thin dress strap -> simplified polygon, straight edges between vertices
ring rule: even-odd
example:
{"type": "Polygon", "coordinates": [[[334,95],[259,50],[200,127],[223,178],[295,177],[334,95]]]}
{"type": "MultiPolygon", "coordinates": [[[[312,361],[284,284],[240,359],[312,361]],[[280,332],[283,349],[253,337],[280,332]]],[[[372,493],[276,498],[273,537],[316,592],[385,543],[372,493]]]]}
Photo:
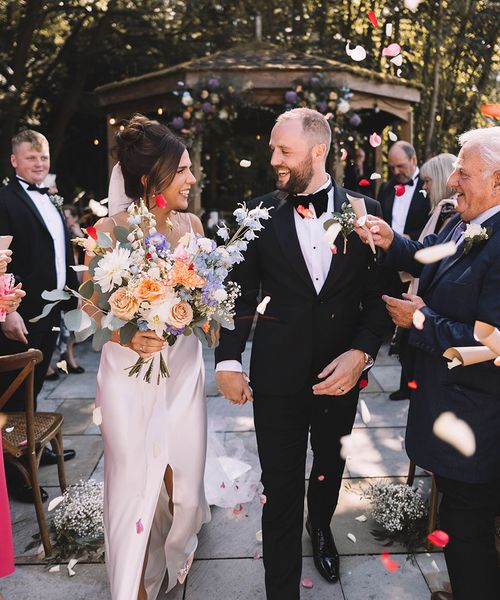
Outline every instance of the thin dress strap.
{"type": "Polygon", "coordinates": [[[112,216],[110,216],[110,217],[113,222],[115,227],[119,226],[118,225],[114,217],[112,216]]]}

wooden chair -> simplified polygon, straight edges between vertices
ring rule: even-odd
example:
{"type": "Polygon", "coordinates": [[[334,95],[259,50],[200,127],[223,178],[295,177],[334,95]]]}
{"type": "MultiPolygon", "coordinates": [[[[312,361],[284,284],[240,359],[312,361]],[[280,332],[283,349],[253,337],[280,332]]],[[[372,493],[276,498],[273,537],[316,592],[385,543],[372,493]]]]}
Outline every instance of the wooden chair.
{"type": "Polygon", "coordinates": [[[62,493],[67,488],[63,455],[62,429],[63,415],[56,413],[34,412],[34,366],[42,361],[42,354],[39,350],[31,349],[25,352],[12,355],[0,356],[0,372],[20,371],[5,391],[0,395],[0,410],[24,381],[25,412],[7,413],[7,421],[2,438],[2,443],[4,459],[18,470],[27,484],[32,486],[36,513],[42,542],[46,555],[50,553],[52,547],[46,522],[40,490],[38,476],[38,470],[43,449],[49,441],[53,450],[57,455],[57,461],[59,483],[62,493]]]}
{"type": "MultiPolygon", "coordinates": [[[[432,533],[436,529],[438,506],[438,491],[437,486],[434,475],[432,475],[432,480],[430,500],[428,523],[428,534],[432,533]]],[[[407,485],[413,486],[415,476],[416,466],[414,462],[410,462],[409,470],[407,480],[407,485]]],[[[433,546],[427,541],[427,548],[429,549],[433,546]]]]}

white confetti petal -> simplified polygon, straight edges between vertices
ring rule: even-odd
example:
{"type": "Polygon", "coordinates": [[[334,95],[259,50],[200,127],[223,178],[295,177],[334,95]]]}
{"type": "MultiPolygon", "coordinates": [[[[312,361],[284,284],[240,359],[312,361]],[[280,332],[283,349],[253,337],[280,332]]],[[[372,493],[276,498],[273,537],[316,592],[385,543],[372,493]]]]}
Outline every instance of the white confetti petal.
{"type": "Polygon", "coordinates": [[[70,265],[70,266],[75,272],[79,272],[88,271],[89,269],[90,268],[86,265],[70,265]]]}
{"type": "Polygon", "coordinates": [[[427,196],[427,191],[423,189],[422,189],[418,191],[420,192],[419,193],[423,195],[424,198],[428,197],[427,196]]]}
{"type": "Polygon", "coordinates": [[[9,427],[5,429],[6,433],[11,433],[14,429],[14,427],[12,426],[10,427],[9,427]]]}
{"type": "Polygon", "coordinates": [[[366,403],[362,398],[359,402],[360,406],[360,410],[361,418],[364,424],[367,425],[370,423],[371,419],[371,415],[366,403]]]}
{"type": "Polygon", "coordinates": [[[326,230],[324,234],[326,241],[330,247],[333,245],[342,228],[342,226],[338,223],[334,223],[326,230]]]}
{"type": "Polygon", "coordinates": [[[347,54],[351,57],[350,58],[357,62],[359,62],[365,59],[367,55],[366,51],[362,46],[358,45],[347,54]]]}
{"type": "Polygon", "coordinates": [[[54,326],[51,331],[54,332],[60,332],[61,330],[61,328],[59,327],[54,326]]]}
{"type": "Polygon", "coordinates": [[[393,32],[393,27],[392,23],[386,23],[385,30],[386,35],[387,37],[391,37],[393,32]]]}
{"type": "Polygon", "coordinates": [[[347,537],[352,543],[356,543],[357,540],[356,539],[355,535],[351,533],[347,533],[347,537]]]}
{"type": "Polygon", "coordinates": [[[474,433],[468,424],[464,421],[456,417],[454,413],[447,411],[441,414],[435,421],[433,427],[433,431],[436,436],[445,442],[451,445],[465,456],[469,457],[474,455],[476,448],[476,443],[474,433]]]}
{"type": "Polygon", "coordinates": [[[100,426],[102,423],[102,413],[100,405],[99,407],[94,407],[92,418],[93,422],[96,426],[100,426]]]}
{"type": "Polygon", "coordinates": [[[391,141],[396,142],[398,140],[398,136],[392,131],[389,131],[388,136],[391,141]]]}
{"type": "Polygon", "coordinates": [[[73,571],[73,567],[77,564],[78,560],[79,559],[72,559],[70,560],[67,566],[68,573],[70,577],[74,576],[76,574],[74,570],[73,571]]]}
{"type": "Polygon", "coordinates": [[[354,519],[360,522],[365,522],[367,521],[367,517],[363,514],[364,515],[360,515],[354,519]]]}
{"type": "Polygon", "coordinates": [[[340,442],[341,446],[340,455],[343,460],[347,460],[352,454],[353,446],[353,442],[350,434],[341,437],[340,442]]]}
{"type": "Polygon", "coordinates": [[[88,205],[93,214],[94,214],[99,217],[104,217],[108,215],[108,210],[106,206],[104,206],[99,202],[91,198],[88,205]]]}
{"type": "Polygon", "coordinates": [[[56,367],[61,370],[67,374],[68,374],[68,369],[66,360],[62,360],[56,363],[56,367]]]}
{"type": "Polygon", "coordinates": [[[56,573],[60,572],[60,565],[55,565],[57,566],[54,566],[49,569],[49,573],[56,573]]]}
{"type": "Polygon", "coordinates": [[[423,1],[421,0],[404,0],[404,5],[405,7],[413,12],[417,11],[419,4],[423,1]]]}
{"type": "Polygon", "coordinates": [[[373,172],[370,176],[370,180],[377,180],[382,178],[381,174],[376,172],[373,172]]]}
{"type": "Polygon", "coordinates": [[[402,65],[403,61],[403,56],[400,54],[390,59],[390,62],[399,67],[402,65]]]}
{"type": "Polygon", "coordinates": [[[260,530],[256,532],[256,539],[258,542],[262,542],[263,541],[262,530],[260,530]]]}
{"type": "Polygon", "coordinates": [[[51,500],[48,505],[48,510],[49,512],[53,510],[63,501],[64,497],[61,495],[51,500]]]}
{"type": "Polygon", "coordinates": [[[425,314],[419,309],[417,309],[413,314],[413,325],[414,325],[416,329],[421,330],[423,329],[425,320],[425,314]]]}
{"type": "Polygon", "coordinates": [[[432,560],[431,563],[432,568],[437,572],[441,571],[440,570],[436,562],[434,561],[436,560],[432,560]]]}
{"type": "Polygon", "coordinates": [[[241,168],[249,168],[251,165],[252,164],[250,160],[242,159],[239,164],[241,168]]]}
{"type": "Polygon", "coordinates": [[[402,73],[402,69],[398,68],[396,72],[397,77],[400,77],[402,73]]]}
{"type": "Polygon", "coordinates": [[[437,262],[447,257],[452,256],[456,253],[457,247],[456,243],[453,240],[447,243],[430,246],[417,251],[414,256],[415,260],[423,264],[429,264],[437,262]]]}
{"type": "Polygon", "coordinates": [[[271,297],[269,296],[265,296],[261,302],[259,304],[256,309],[258,313],[262,315],[265,313],[267,306],[271,299],[271,297]]]}
{"type": "Polygon", "coordinates": [[[44,558],[45,556],[45,551],[43,545],[44,544],[40,544],[37,550],[36,555],[41,558],[44,558]]]}

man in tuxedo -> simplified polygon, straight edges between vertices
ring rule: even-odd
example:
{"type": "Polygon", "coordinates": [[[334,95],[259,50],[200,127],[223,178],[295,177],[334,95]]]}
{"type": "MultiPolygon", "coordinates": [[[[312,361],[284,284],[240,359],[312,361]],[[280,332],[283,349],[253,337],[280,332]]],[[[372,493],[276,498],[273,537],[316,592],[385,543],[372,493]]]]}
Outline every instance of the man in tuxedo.
{"type": "MultiPolygon", "coordinates": [[[[31,347],[42,351],[44,359],[35,369],[34,383],[35,409],[36,398],[42,387],[47,369],[54,350],[58,334],[52,329],[60,324],[60,311],[57,306],[49,316],[35,323],[29,323],[30,319],[40,314],[46,302],[41,297],[43,290],[63,289],[66,284],[76,289],[78,284],[75,272],[69,267],[74,264],[72,247],[61,210],[54,203],[46,188],[40,187],[49,170],[50,156],[48,140],[41,134],[31,130],[23,130],[13,138],[11,162],[16,174],[12,180],[0,190],[0,235],[12,235],[12,262],[9,269],[23,285],[27,295],[18,310],[8,315],[0,330],[0,351],[2,355],[22,352],[31,347]]],[[[20,500],[32,502],[32,489],[15,481],[9,481],[11,492],[20,500]]],[[[3,409],[8,412],[24,411],[24,396],[20,388],[3,409]]],[[[57,460],[55,453],[46,447],[42,456],[42,464],[55,464],[57,460]]],[[[0,392],[6,389],[15,376],[4,373],[0,378],[0,392]]],[[[65,460],[73,458],[76,453],[72,450],[65,450],[65,460]]],[[[43,490],[42,497],[46,499],[47,495],[43,490]]]]}
{"type": "MultiPolygon", "coordinates": [[[[317,111],[301,108],[280,115],[272,131],[270,145],[272,155],[271,164],[276,174],[278,191],[253,200],[248,206],[262,205],[270,209],[271,216],[255,241],[250,243],[243,262],[231,272],[231,279],[240,284],[242,292],[236,306],[235,330],[222,330],[219,345],[215,353],[218,385],[223,395],[233,403],[240,404],[253,399],[255,426],[266,502],[263,508],[263,556],[268,600],[298,600],[302,560],[301,536],[303,528],[306,454],[309,431],[314,458],[307,493],[308,514],[306,526],[312,540],[315,566],[328,582],[337,582],[339,575],[339,560],[330,525],[337,503],[345,463],[340,454],[340,438],[351,433],[357,405],[360,379],[364,371],[372,364],[381,343],[384,313],[374,256],[355,235],[350,234],[345,255],[342,241],[337,240],[339,250],[334,255],[325,239],[324,223],[347,202],[346,190],[337,185],[324,168],[331,141],[331,131],[326,118],[317,111]],[[270,298],[265,314],[259,316],[254,334],[249,382],[242,372],[241,356],[251,329],[259,293],[270,298]]],[[[365,197],[369,213],[381,214],[378,202],[365,197]]]]}
{"type": "MultiPolygon", "coordinates": [[[[449,369],[443,354],[449,347],[478,346],[473,333],[475,321],[483,321],[500,329],[500,127],[468,131],[459,137],[461,148],[455,169],[448,179],[448,186],[457,190],[457,214],[439,235],[428,236],[423,243],[407,240],[382,221],[370,216],[368,221],[376,244],[386,251],[386,264],[421,278],[418,294],[401,300],[390,297],[384,298],[395,325],[409,329],[409,341],[415,356],[414,371],[417,388],[411,398],[406,437],[406,448],[411,460],[421,467],[434,473],[442,499],[440,507],[440,527],[449,534],[450,540],[444,551],[453,592],[453,600],[496,600],[500,592],[500,574],[495,547],[495,516],[500,512],[500,369],[491,361],[449,369]],[[469,425],[475,435],[476,449],[473,456],[467,457],[432,433],[436,417],[449,410],[469,425]],[[457,242],[457,254],[425,267],[413,259],[417,249],[450,241],[457,242]],[[467,224],[481,225],[485,233],[468,242],[467,224]],[[426,318],[421,330],[412,325],[413,312],[419,308],[426,318]]],[[[435,592],[432,597],[441,600],[452,597],[444,592],[435,592]]],[[[358,230],[359,235],[366,240],[365,232],[358,230]]]]}

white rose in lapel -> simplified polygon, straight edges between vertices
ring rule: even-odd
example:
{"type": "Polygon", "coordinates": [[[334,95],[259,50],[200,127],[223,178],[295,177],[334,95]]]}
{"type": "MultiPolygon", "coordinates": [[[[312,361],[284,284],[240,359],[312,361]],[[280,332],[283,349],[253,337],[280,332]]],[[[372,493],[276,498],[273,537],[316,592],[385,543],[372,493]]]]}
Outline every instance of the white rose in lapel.
{"type": "Polygon", "coordinates": [[[485,228],[478,224],[473,224],[467,224],[464,234],[464,255],[468,254],[474,245],[480,243],[489,239],[492,233],[492,228],[485,228]]]}

